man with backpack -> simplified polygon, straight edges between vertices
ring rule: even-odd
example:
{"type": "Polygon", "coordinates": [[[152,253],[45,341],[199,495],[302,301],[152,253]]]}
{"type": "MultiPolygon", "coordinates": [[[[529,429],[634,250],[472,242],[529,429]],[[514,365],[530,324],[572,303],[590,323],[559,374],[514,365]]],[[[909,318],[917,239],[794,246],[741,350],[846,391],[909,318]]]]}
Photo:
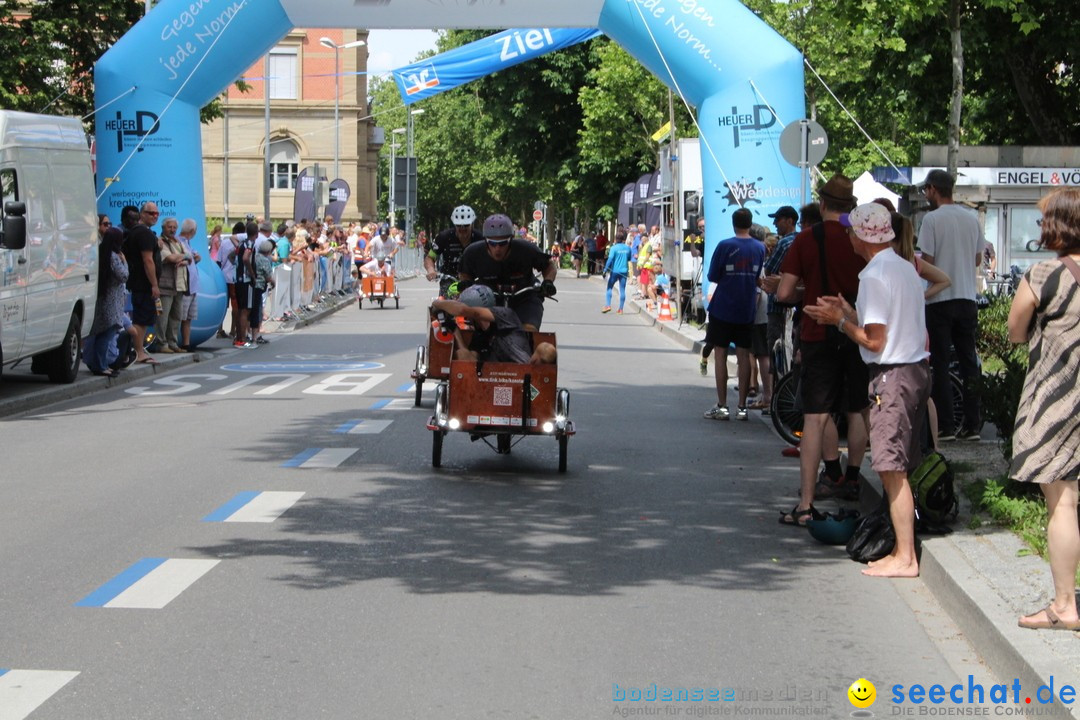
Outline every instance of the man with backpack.
{"type": "Polygon", "coordinates": [[[919,465],[921,450],[921,429],[930,392],[929,354],[925,348],[926,333],[924,287],[912,264],[895,253],[889,242],[894,238],[889,210],[875,203],[869,202],[840,217],[840,223],[848,228],[853,249],[868,263],[859,275],[859,289],[854,309],[841,295],[821,295],[814,304],[804,305],[804,312],[823,326],[832,325],[856,343],[869,371],[870,437],[873,449],[872,465],[882,479],[896,540],[892,553],[869,564],[862,574],[879,577],[918,577],[919,569],[914,543],[915,506],[907,474],[919,465]]]}

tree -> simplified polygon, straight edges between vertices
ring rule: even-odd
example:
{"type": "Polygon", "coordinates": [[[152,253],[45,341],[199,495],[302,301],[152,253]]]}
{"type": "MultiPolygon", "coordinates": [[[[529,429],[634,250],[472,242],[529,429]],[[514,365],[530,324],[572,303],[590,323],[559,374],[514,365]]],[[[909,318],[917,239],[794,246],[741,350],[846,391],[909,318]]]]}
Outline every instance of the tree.
{"type": "MultiPolygon", "coordinates": [[[[95,62],[144,15],[144,3],[140,0],[38,0],[26,3],[10,2],[0,3],[0,76],[5,79],[0,85],[0,102],[5,108],[33,112],[43,112],[87,118],[87,125],[92,131],[94,102],[93,67],[95,62]]],[[[215,98],[202,112],[203,123],[221,116],[220,103],[215,98]]],[[[239,80],[236,86],[245,92],[249,87],[239,80]]]]}
{"type": "MultiPolygon", "coordinates": [[[[658,145],[651,137],[669,118],[668,92],[665,85],[617,44],[605,39],[597,42],[596,63],[578,94],[584,115],[578,139],[580,159],[579,180],[569,187],[584,208],[599,212],[607,212],[623,186],[656,166],[658,145]]],[[[684,105],[677,100],[676,110],[678,133],[680,137],[695,137],[697,132],[684,105]]]]}

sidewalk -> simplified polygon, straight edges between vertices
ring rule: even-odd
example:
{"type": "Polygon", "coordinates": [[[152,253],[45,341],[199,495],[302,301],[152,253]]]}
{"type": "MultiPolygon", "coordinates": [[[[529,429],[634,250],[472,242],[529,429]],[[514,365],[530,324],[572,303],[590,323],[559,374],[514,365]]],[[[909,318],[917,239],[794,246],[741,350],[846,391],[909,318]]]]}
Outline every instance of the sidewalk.
{"type": "MultiPolygon", "coordinates": [[[[34,410],[53,403],[86,396],[104,389],[131,385],[168,372],[225,354],[240,353],[252,353],[258,356],[260,346],[252,349],[233,348],[231,340],[212,337],[192,353],[154,355],[157,365],[134,364],[124,369],[116,379],[93,376],[85,366],[81,364],[78,376],[72,384],[52,384],[43,376],[32,375],[29,371],[29,360],[11,369],[6,369],[0,382],[0,419],[34,410]]],[[[343,296],[332,295],[294,320],[284,323],[265,321],[262,330],[268,334],[286,333],[314,323],[344,307],[356,303],[355,295],[351,293],[343,296]]]]}
{"type": "MultiPolygon", "coordinates": [[[[1080,675],[1080,640],[1070,632],[1024,630],[1016,625],[1019,616],[1044,606],[1052,597],[1052,584],[1048,564],[1037,556],[1026,555],[1024,543],[1009,531],[997,528],[968,529],[970,515],[966,498],[961,498],[961,513],[951,535],[927,537],[921,541],[921,580],[1002,684],[1019,678],[1022,687],[1033,689],[1054,682],[1055,691],[1065,684],[1076,685],[1080,675]]],[[[625,311],[699,355],[705,331],[685,322],[680,328],[678,319],[661,323],[654,312],[647,312],[643,302],[627,299],[625,311]]],[[[864,460],[862,473],[870,480],[871,493],[863,493],[861,504],[864,512],[876,507],[881,495],[881,481],[864,460]]],[[[1036,706],[1042,712],[1059,711],[1046,716],[1080,718],[1080,706],[1073,704],[1069,713],[1063,705],[1036,706]]],[[[597,287],[598,311],[602,301],[601,278],[594,276],[597,287]]],[[[986,452],[999,452],[994,441],[981,442],[986,452]]],[[[785,443],[777,436],[774,450],[778,456],[785,443]]],[[[752,417],[772,427],[770,420],[752,412],[752,417]]],[[[688,364],[687,371],[697,377],[697,366],[688,364]]],[[[792,473],[797,477],[798,465],[793,460],[792,473]]]]}

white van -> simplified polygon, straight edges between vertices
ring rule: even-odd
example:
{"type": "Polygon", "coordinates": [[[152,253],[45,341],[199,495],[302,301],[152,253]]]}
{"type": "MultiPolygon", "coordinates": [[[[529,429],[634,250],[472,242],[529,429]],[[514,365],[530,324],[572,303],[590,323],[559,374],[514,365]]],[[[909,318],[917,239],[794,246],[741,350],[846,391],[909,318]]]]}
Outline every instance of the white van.
{"type": "Polygon", "coordinates": [[[98,241],[93,177],[86,135],[80,120],[0,110],[0,223],[0,368],[32,357],[34,370],[48,375],[51,381],[70,383],[77,377],[81,354],[81,339],[92,323],[96,299],[98,241]]]}

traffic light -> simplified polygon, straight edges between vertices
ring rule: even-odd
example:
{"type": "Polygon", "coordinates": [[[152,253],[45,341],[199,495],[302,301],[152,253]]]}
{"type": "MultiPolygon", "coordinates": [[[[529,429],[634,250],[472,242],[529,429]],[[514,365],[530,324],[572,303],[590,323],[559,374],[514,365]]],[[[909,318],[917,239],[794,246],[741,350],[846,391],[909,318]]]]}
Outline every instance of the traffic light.
{"type": "Polygon", "coordinates": [[[695,232],[697,228],[699,218],[701,217],[701,193],[693,192],[685,194],[684,205],[685,230],[688,232],[695,232]]]}

